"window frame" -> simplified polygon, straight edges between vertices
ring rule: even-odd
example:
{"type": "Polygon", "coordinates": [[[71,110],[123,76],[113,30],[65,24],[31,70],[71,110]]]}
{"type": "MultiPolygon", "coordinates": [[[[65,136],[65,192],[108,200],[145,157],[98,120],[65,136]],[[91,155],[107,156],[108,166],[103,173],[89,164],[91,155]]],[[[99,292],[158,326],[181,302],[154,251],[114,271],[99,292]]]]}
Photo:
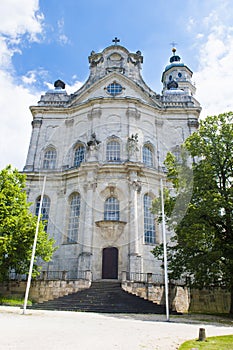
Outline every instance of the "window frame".
{"type": "Polygon", "coordinates": [[[152,206],[152,200],[153,200],[152,196],[147,193],[143,196],[143,203],[144,223],[144,243],[147,244],[156,244],[156,231],[155,218],[153,214],[152,214],[150,210],[152,206]]]}
{"type": "Polygon", "coordinates": [[[57,156],[57,152],[55,148],[51,147],[52,148],[48,148],[44,151],[43,164],[43,169],[48,170],[54,170],[56,167],[57,156]]]}
{"type": "Polygon", "coordinates": [[[68,226],[67,229],[66,243],[77,243],[79,230],[80,217],[81,203],[81,197],[79,193],[73,193],[69,198],[68,226]]]}
{"type": "Polygon", "coordinates": [[[121,145],[118,139],[110,139],[107,141],[106,148],[106,158],[107,162],[120,162],[121,160],[121,145]],[[111,147],[112,146],[114,147],[111,147]]]}
{"type": "Polygon", "coordinates": [[[115,81],[113,82],[106,87],[106,89],[107,93],[111,95],[112,96],[116,96],[121,94],[123,89],[122,85],[118,83],[115,81]]]}
{"type": "MultiPolygon", "coordinates": [[[[44,229],[46,233],[47,232],[49,221],[49,215],[51,203],[49,196],[45,195],[44,194],[43,198],[41,210],[41,219],[44,225],[44,229]]],[[[39,212],[40,203],[41,199],[41,196],[40,196],[36,198],[35,215],[38,216],[39,212]]]]}
{"type": "Polygon", "coordinates": [[[104,203],[104,220],[107,221],[120,221],[120,204],[118,199],[114,196],[111,196],[107,198],[104,203]]]}
{"type": "Polygon", "coordinates": [[[80,144],[76,145],[74,149],[73,166],[75,167],[79,167],[81,164],[85,159],[85,146],[83,144],[80,144]],[[80,154],[77,153],[79,152],[80,154]]]}
{"type": "Polygon", "coordinates": [[[143,145],[142,156],[143,160],[143,164],[144,164],[149,167],[153,167],[154,165],[154,151],[151,145],[147,143],[143,145]]]}

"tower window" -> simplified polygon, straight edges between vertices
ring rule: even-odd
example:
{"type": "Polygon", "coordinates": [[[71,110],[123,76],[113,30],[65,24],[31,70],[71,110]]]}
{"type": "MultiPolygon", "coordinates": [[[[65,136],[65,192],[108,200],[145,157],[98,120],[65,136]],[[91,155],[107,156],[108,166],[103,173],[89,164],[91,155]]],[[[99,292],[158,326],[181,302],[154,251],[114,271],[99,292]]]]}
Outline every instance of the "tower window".
{"type": "Polygon", "coordinates": [[[155,221],[154,216],[151,212],[152,202],[152,197],[147,194],[145,195],[144,196],[144,242],[148,244],[155,244],[155,221]]]}
{"type": "Polygon", "coordinates": [[[74,166],[76,167],[81,166],[79,165],[83,162],[85,154],[85,150],[84,146],[81,145],[79,146],[75,149],[74,158],[74,166]]]}
{"type": "Polygon", "coordinates": [[[105,202],[104,209],[104,220],[110,220],[119,221],[120,214],[119,209],[119,202],[117,198],[113,197],[109,197],[105,202]]]}
{"type": "Polygon", "coordinates": [[[114,82],[114,83],[111,84],[107,86],[107,92],[113,96],[115,96],[121,93],[122,91],[122,86],[119,84],[114,82]]]}
{"type": "Polygon", "coordinates": [[[106,154],[107,161],[120,161],[120,145],[118,141],[112,140],[107,143],[106,154]]]}
{"type": "MultiPolygon", "coordinates": [[[[49,218],[50,202],[50,198],[48,196],[44,196],[43,198],[42,205],[41,209],[42,221],[44,225],[44,229],[47,233],[48,222],[49,218]]],[[[38,197],[36,203],[36,209],[35,213],[38,217],[40,204],[41,197],[38,197]]]]}

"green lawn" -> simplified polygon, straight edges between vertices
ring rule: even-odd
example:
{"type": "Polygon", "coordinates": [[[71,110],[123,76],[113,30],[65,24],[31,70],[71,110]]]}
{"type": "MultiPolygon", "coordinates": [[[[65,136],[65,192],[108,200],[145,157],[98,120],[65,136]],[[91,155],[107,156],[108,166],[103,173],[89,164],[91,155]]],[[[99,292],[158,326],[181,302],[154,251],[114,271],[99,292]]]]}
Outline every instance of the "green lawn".
{"type": "Polygon", "coordinates": [[[233,350],[233,335],[228,335],[226,336],[210,337],[205,340],[207,341],[203,341],[193,340],[187,341],[180,346],[178,350],[192,350],[190,349],[201,350],[203,349],[208,350],[233,350]]]}
{"type": "MultiPolygon", "coordinates": [[[[24,302],[24,299],[5,297],[0,296],[0,305],[15,306],[23,306],[24,302]]],[[[33,303],[29,300],[27,303],[27,306],[31,306],[32,304],[33,303]]]]}

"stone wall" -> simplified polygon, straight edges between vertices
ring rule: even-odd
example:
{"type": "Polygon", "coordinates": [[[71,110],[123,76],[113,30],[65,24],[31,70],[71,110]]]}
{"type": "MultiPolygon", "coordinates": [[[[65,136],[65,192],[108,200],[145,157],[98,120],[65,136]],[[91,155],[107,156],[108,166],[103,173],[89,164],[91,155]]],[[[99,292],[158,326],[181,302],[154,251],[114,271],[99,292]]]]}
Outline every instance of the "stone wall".
{"type": "MultiPolygon", "coordinates": [[[[144,282],[137,282],[123,281],[122,284],[122,288],[126,291],[133,294],[143,298],[154,302],[160,305],[165,305],[165,300],[164,285],[144,282]]],[[[170,308],[175,311],[179,312],[184,313],[188,312],[190,299],[188,288],[183,286],[178,286],[172,285],[169,289],[169,298],[170,308]]]]}
{"type": "Polygon", "coordinates": [[[208,289],[200,290],[191,290],[190,297],[190,304],[189,311],[192,312],[199,312],[206,313],[204,312],[217,313],[229,313],[230,307],[230,294],[229,292],[225,290],[220,288],[215,288],[217,289],[212,289],[206,290],[208,289]]]}
{"type": "MultiPolygon", "coordinates": [[[[81,290],[86,289],[90,287],[90,281],[86,280],[76,280],[72,281],[60,280],[53,280],[49,281],[32,281],[30,289],[29,298],[30,299],[36,302],[41,302],[50,300],[69,294],[77,292],[81,290]]],[[[7,296],[20,298],[24,298],[26,289],[26,281],[11,281],[9,282],[5,282],[0,284],[0,294],[7,296]]]]}
{"type": "MultiPolygon", "coordinates": [[[[229,313],[230,307],[230,294],[228,291],[219,288],[207,290],[196,290],[194,289],[190,290],[186,286],[170,285],[169,288],[169,300],[170,308],[174,311],[185,313],[190,312],[213,313],[229,313]]],[[[138,282],[124,281],[122,284],[122,288],[128,292],[149,300],[161,305],[165,305],[165,300],[164,285],[160,284],[156,284],[144,282],[138,282]]]]}
{"type": "MultiPolygon", "coordinates": [[[[188,287],[173,285],[169,287],[169,298],[170,308],[174,311],[184,313],[191,312],[214,313],[229,313],[230,305],[230,293],[223,289],[201,290],[193,290],[189,291],[188,287]]],[[[69,294],[71,294],[90,287],[91,282],[87,280],[76,280],[72,281],[60,280],[54,280],[48,281],[32,281],[30,289],[29,298],[35,302],[41,302],[54,299],[69,294]]],[[[122,281],[122,288],[128,292],[161,305],[165,305],[164,285],[144,282],[140,282],[122,281]]],[[[26,281],[9,281],[11,282],[0,283],[0,294],[6,296],[21,298],[24,298],[26,289],[26,281]]]]}

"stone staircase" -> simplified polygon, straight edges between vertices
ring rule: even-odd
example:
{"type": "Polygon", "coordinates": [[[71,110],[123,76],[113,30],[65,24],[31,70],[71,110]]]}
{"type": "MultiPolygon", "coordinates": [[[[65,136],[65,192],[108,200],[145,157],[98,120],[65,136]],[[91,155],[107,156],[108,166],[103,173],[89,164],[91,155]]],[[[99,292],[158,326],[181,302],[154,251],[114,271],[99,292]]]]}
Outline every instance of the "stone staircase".
{"type": "Polygon", "coordinates": [[[93,282],[90,288],[49,301],[35,304],[28,308],[33,309],[73,311],[98,312],[103,313],[126,313],[159,314],[165,314],[165,307],[160,305],[155,304],[152,302],[141,298],[125,291],[121,287],[120,281],[101,281],[99,282],[93,282]]]}

